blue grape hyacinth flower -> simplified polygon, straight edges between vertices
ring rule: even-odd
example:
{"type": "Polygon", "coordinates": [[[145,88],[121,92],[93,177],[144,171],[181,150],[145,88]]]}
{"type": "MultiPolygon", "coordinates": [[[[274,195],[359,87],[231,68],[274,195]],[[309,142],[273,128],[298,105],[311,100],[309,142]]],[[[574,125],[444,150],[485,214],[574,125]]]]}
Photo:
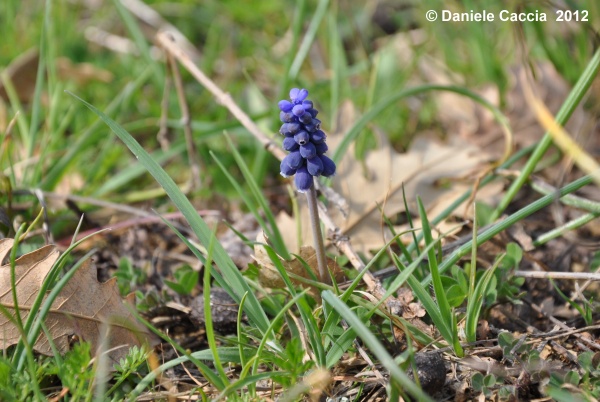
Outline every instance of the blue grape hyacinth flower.
{"type": "Polygon", "coordinates": [[[284,137],[283,148],[290,153],[282,160],[280,170],[282,176],[287,177],[295,175],[294,181],[299,192],[307,192],[313,185],[314,177],[322,176],[329,177],[335,174],[336,165],[330,158],[324,155],[328,148],[325,142],[326,135],[320,128],[321,121],[316,118],[318,111],[313,108],[313,102],[307,99],[309,92],[305,89],[293,88],[290,92],[290,100],[281,100],[278,104],[280,111],[280,119],[283,123],[279,131],[284,137]]]}

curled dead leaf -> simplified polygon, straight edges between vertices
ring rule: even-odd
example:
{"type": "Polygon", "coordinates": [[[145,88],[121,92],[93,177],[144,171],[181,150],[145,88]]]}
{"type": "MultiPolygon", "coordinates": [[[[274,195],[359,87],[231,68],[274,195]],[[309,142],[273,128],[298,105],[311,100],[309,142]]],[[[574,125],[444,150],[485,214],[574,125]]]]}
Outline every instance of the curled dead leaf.
{"type": "MultiPolygon", "coordinates": [[[[55,299],[45,320],[45,324],[57,349],[62,353],[69,351],[71,338],[91,342],[92,350],[97,351],[101,346],[113,361],[117,362],[126,355],[131,346],[141,346],[146,340],[148,335],[144,328],[137,322],[134,315],[130,310],[133,306],[135,298],[132,293],[124,299],[120,296],[115,277],[104,283],[98,282],[95,268],[88,261],[81,266],[55,299]]],[[[15,260],[15,277],[18,308],[24,322],[30,313],[33,303],[59,254],[54,246],[45,246],[15,260]]],[[[10,263],[0,266],[0,303],[14,318],[15,312],[10,278],[11,274],[10,263]]],[[[6,348],[19,342],[20,334],[11,317],[0,315],[0,348],[6,348]]],[[[47,355],[53,355],[49,340],[43,332],[38,338],[33,347],[37,352],[47,355]]],[[[1,239],[0,244],[0,261],[4,261],[14,244],[13,239],[1,239]]]]}
{"type": "Polygon", "coordinates": [[[410,303],[414,300],[414,296],[412,292],[409,288],[405,287],[403,287],[397,290],[397,297],[399,301],[401,301],[404,305],[408,305],[410,303]]]}
{"type": "MultiPolygon", "coordinates": [[[[270,245],[270,242],[264,232],[260,232],[257,236],[257,244],[254,248],[255,253],[254,258],[260,267],[259,276],[259,280],[262,285],[268,288],[285,288],[285,283],[281,277],[263,244],[270,245]]],[[[294,258],[289,261],[279,257],[288,274],[292,274],[290,278],[294,285],[299,285],[306,286],[302,281],[294,277],[294,275],[310,280],[311,276],[300,259],[294,258]]],[[[314,248],[310,246],[302,246],[298,254],[301,259],[305,261],[316,277],[318,272],[316,254],[314,248]]],[[[327,265],[329,270],[333,275],[336,281],[340,282],[344,280],[344,273],[335,260],[327,257],[327,265]]],[[[319,294],[319,290],[311,286],[310,294],[314,296],[319,294]]]]}
{"type": "Polygon", "coordinates": [[[402,314],[403,318],[405,318],[411,320],[411,319],[424,317],[426,315],[426,311],[420,303],[417,303],[413,302],[408,304],[404,310],[402,314]]]}

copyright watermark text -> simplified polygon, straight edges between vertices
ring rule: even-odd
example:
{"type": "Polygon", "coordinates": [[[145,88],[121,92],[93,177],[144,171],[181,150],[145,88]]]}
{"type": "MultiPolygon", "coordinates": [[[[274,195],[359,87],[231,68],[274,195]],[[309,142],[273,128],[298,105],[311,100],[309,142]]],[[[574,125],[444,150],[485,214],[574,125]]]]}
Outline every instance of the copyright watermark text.
{"type": "Polygon", "coordinates": [[[574,11],[568,10],[556,10],[552,12],[546,12],[537,10],[526,12],[514,12],[507,10],[502,10],[498,13],[490,12],[485,10],[479,11],[471,10],[467,12],[453,12],[445,9],[440,11],[430,10],[425,13],[425,16],[428,21],[433,22],[439,19],[443,22],[491,22],[495,21],[510,22],[532,22],[539,21],[543,22],[551,20],[559,22],[568,22],[572,21],[579,22],[587,22],[589,18],[587,10],[578,10],[574,11]]]}

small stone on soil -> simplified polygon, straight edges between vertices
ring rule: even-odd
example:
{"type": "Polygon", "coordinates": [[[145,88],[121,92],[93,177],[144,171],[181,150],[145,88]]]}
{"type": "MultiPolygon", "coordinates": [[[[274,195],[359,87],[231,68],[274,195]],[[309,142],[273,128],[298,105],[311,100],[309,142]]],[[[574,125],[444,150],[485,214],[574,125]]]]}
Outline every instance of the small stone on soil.
{"type": "MultiPolygon", "coordinates": [[[[441,354],[437,352],[420,352],[415,354],[414,358],[417,369],[417,373],[421,387],[424,391],[433,396],[433,395],[442,390],[446,380],[446,368],[441,354]]],[[[410,379],[414,381],[414,375],[413,370],[409,368],[406,373],[410,379]]]]}

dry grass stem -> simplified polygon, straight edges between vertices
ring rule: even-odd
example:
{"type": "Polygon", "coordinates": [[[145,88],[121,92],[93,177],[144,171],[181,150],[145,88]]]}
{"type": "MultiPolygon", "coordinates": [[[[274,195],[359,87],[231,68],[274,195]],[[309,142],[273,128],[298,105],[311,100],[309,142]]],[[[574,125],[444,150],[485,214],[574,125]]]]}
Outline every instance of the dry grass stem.
{"type": "Polygon", "coordinates": [[[515,271],[513,276],[520,277],[530,278],[551,279],[581,280],[600,281],[600,273],[574,272],[557,272],[535,271],[515,271]]]}
{"type": "Polygon", "coordinates": [[[181,121],[183,128],[187,149],[189,163],[191,172],[191,176],[190,180],[191,190],[195,190],[200,189],[201,185],[200,172],[201,168],[197,156],[197,152],[193,137],[191,125],[191,119],[188,105],[185,97],[185,93],[179,67],[171,54],[168,52],[167,57],[173,76],[179,104],[181,111],[181,121]]]}

